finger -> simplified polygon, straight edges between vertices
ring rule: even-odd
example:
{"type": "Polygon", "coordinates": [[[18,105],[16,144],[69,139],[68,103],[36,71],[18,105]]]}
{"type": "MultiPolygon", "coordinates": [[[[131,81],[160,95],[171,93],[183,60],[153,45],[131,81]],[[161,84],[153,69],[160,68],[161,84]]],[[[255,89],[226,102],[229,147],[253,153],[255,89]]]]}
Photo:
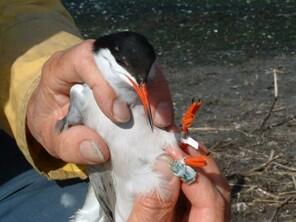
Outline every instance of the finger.
{"type": "Polygon", "coordinates": [[[139,195],[135,200],[133,209],[128,221],[130,222],[135,221],[150,221],[158,222],[167,221],[171,221],[174,217],[174,212],[175,206],[179,196],[180,186],[180,180],[175,176],[173,174],[169,166],[171,160],[170,156],[162,155],[157,158],[153,169],[161,175],[161,181],[157,190],[153,192],[146,195],[139,195]]]}
{"type": "Polygon", "coordinates": [[[193,183],[194,184],[189,185],[185,183],[182,184],[182,190],[186,197],[192,205],[191,210],[189,216],[189,222],[198,221],[203,222],[215,222],[224,221],[224,214],[226,206],[224,199],[209,178],[200,172],[198,177],[197,182],[193,183]]]}
{"type": "Polygon", "coordinates": [[[162,180],[159,186],[159,196],[161,200],[170,200],[175,203],[177,200],[179,192],[180,185],[180,181],[178,177],[175,176],[170,168],[170,166],[172,159],[170,156],[166,155],[160,155],[156,160],[154,164],[154,170],[160,174],[161,176],[161,180],[162,180]]]}
{"type": "MultiPolygon", "coordinates": [[[[224,192],[222,195],[218,188],[219,188],[202,169],[198,169],[198,173],[197,182],[190,185],[183,183],[182,185],[182,189],[185,195],[189,200],[193,206],[190,212],[189,218],[192,218],[188,221],[196,221],[200,216],[204,214],[205,216],[202,221],[224,221],[223,218],[228,218],[229,212],[229,208],[229,198],[224,192]],[[212,217],[208,217],[208,215],[212,215],[212,217]]],[[[178,150],[168,147],[165,151],[174,159],[180,159],[187,155],[180,150],[178,150]]],[[[201,151],[206,153],[207,151],[205,147],[201,147],[201,151]]],[[[213,164],[211,161],[209,164],[213,164]]]]}
{"type": "Polygon", "coordinates": [[[167,80],[162,72],[160,67],[157,64],[155,67],[155,71],[156,73],[154,79],[151,80],[148,85],[149,96],[151,107],[152,115],[155,125],[162,128],[167,127],[173,124],[174,114],[173,109],[173,105],[171,96],[167,80]]]}
{"type": "MultiPolygon", "coordinates": [[[[76,83],[86,83],[93,91],[97,103],[106,116],[115,122],[127,122],[130,118],[130,112],[126,103],[117,99],[117,95],[112,88],[104,78],[94,60],[93,47],[93,40],[86,40],[80,44],[60,53],[58,53],[44,66],[50,70],[54,67],[59,67],[59,72],[53,73],[51,74],[55,75],[55,79],[51,76],[47,78],[48,82],[52,82],[51,86],[54,90],[54,91],[68,96],[70,87],[76,83]]],[[[68,102],[67,98],[64,98],[64,103],[68,102]]]]}
{"type": "Polygon", "coordinates": [[[210,153],[206,147],[201,143],[199,143],[198,148],[198,150],[193,148],[189,146],[187,150],[188,154],[194,156],[202,155],[207,156],[207,159],[208,163],[206,167],[204,167],[205,172],[208,173],[215,173],[219,174],[221,173],[218,166],[210,153]]]}
{"type": "Polygon", "coordinates": [[[157,194],[151,194],[148,196],[143,196],[136,198],[133,209],[129,217],[128,221],[131,222],[139,222],[137,221],[146,222],[151,222],[151,221],[155,222],[172,221],[174,210],[175,204],[170,201],[161,201],[157,196],[157,194]]]}
{"type": "Polygon", "coordinates": [[[199,149],[197,150],[191,147],[188,150],[189,154],[194,156],[201,155],[205,155],[207,160],[207,165],[201,169],[198,169],[201,171],[205,173],[208,177],[217,187],[217,188],[221,193],[227,202],[231,201],[230,200],[230,187],[227,181],[223,176],[217,164],[212,155],[206,155],[210,153],[209,152],[207,148],[201,143],[199,143],[199,149]]]}
{"type": "Polygon", "coordinates": [[[102,163],[109,159],[110,154],[106,145],[103,140],[95,131],[84,126],[74,126],[59,134],[54,135],[52,138],[55,139],[55,148],[56,156],[66,162],[70,162],[80,164],[97,164],[102,163]]]}
{"type": "Polygon", "coordinates": [[[151,222],[151,221],[155,222],[172,221],[174,217],[174,211],[177,200],[179,195],[180,185],[179,180],[175,177],[171,177],[171,180],[166,185],[170,190],[170,195],[165,198],[163,198],[158,192],[154,192],[147,195],[141,195],[136,198],[134,204],[133,209],[128,220],[130,222],[139,222],[137,221],[146,222],[151,222]]]}
{"type": "Polygon", "coordinates": [[[73,84],[77,83],[81,83],[85,82],[92,88],[100,84],[101,80],[104,80],[100,71],[97,67],[94,59],[93,48],[93,44],[94,40],[86,40],[79,44],[72,47],[68,49],[57,53],[53,55],[45,65],[45,69],[53,70],[57,67],[59,67],[59,72],[50,73],[56,78],[48,77],[53,80],[57,80],[60,85],[56,86],[57,91],[63,93],[70,88],[73,84]]]}
{"type": "Polygon", "coordinates": [[[97,103],[106,116],[108,116],[112,121],[117,122],[127,122],[130,118],[130,112],[126,103],[118,99],[116,94],[112,88],[109,84],[104,78],[94,60],[94,56],[92,52],[93,44],[93,40],[85,43],[88,44],[85,51],[83,52],[84,58],[79,66],[76,66],[77,73],[81,73],[82,81],[88,84],[93,91],[95,99],[96,99],[97,103]]]}

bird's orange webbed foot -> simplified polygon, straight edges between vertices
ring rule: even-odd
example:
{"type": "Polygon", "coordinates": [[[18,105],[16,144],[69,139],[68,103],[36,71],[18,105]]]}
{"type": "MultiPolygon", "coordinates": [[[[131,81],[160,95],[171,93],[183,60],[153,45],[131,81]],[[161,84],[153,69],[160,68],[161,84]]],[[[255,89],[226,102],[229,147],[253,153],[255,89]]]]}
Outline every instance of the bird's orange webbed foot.
{"type": "Polygon", "coordinates": [[[195,120],[197,111],[198,111],[202,104],[201,100],[195,101],[193,97],[192,102],[192,104],[188,107],[182,118],[181,125],[181,132],[185,134],[185,136],[189,134],[189,129],[192,125],[193,121],[195,120]]]}

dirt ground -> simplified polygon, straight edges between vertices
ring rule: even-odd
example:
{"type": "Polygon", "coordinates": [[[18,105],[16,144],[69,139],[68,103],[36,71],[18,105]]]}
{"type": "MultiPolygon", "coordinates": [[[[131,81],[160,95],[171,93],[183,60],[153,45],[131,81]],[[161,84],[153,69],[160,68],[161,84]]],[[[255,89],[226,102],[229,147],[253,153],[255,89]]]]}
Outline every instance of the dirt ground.
{"type": "Polygon", "coordinates": [[[83,1],[68,0],[63,2],[70,11],[85,38],[94,38],[102,34],[127,29],[143,33],[154,43],[160,61],[169,79],[175,105],[176,116],[178,120],[193,96],[203,101],[203,106],[198,115],[198,119],[191,130],[194,136],[205,143],[213,154],[232,187],[232,221],[296,221],[296,89],[296,57],[295,53],[296,39],[296,1],[249,0],[225,1],[212,0],[204,1],[159,1],[151,0],[125,1],[121,0],[83,1]],[[274,101],[274,72],[277,72],[278,100],[274,101]]]}

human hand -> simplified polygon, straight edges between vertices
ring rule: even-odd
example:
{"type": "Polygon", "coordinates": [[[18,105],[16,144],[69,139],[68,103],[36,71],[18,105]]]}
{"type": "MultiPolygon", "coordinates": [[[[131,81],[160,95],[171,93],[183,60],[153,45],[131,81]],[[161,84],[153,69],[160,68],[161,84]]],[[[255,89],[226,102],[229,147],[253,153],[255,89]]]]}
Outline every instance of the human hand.
{"type": "MultiPolygon", "coordinates": [[[[80,125],[71,127],[66,131],[59,133],[55,131],[56,122],[64,117],[68,111],[69,103],[69,92],[72,85],[79,83],[87,83],[93,91],[97,103],[102,111],[114,122],[127,122],[130,118],[130,112],[126,103],[117,99],[116,95],[108,83],[103,78],[94,61],[92,50],[94,40],[87,40],[67,50],[55,53],[46,63],[43,67],[41,77],[39,84],[33,93],[28,104],[27,113],[27,126],[32,136],[53,156],[68,162],[83,164],[97,164],[106,161],[109,157],[108,147],[100,136],[93,130],[85,126],[80,125]]],[[[153,119],[155,124],[161,127],[165,127],[173,124],[173,108],[168,85],[159,67],[157,67],[157,73],[155,79],[147,86],[151,92],[150,99],[153,119]]]]}
{"type": "MultiPolygon", "coordinates": [[[[170,177],[169,182],[170,195],[167,199],[162,200],[154,193],[147,196],[142,196],[136,199],[134,207],[129,219],[129,222],[139,221],[148,222],[169,222],[173,221],[180,222],[197,222],[223,222],[230,221],[230,189],[228,183],[222,175],[216,163],[212,157],[208,155],[207,160],[208,165],[201,169],[198,169],[198,175],[197,182],[190,185],[185,183],[181,183],[177,177],[170,177]]],[[[200,154],[204,155],[208,153],[207,149],[202,145],[200,145],[199,152],[190,148],[188,151],[189,154],[195,156],[200,154]]],[[[184,155],[179,153],[177,154],[168,152],[174,157],[176,155],[184,155]]]]}

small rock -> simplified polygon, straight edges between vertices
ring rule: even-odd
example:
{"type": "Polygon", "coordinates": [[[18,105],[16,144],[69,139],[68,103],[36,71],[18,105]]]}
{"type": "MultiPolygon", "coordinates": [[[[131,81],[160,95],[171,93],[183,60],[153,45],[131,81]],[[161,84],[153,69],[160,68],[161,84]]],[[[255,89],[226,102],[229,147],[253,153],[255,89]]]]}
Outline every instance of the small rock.
{"type": "Polygon", "coordinates": [[[244,202],[238,202],[240,203],[236,203],[236,208],[237,212],[242,212],[246,211],[248,207],[246,203],[244,202]]]}

